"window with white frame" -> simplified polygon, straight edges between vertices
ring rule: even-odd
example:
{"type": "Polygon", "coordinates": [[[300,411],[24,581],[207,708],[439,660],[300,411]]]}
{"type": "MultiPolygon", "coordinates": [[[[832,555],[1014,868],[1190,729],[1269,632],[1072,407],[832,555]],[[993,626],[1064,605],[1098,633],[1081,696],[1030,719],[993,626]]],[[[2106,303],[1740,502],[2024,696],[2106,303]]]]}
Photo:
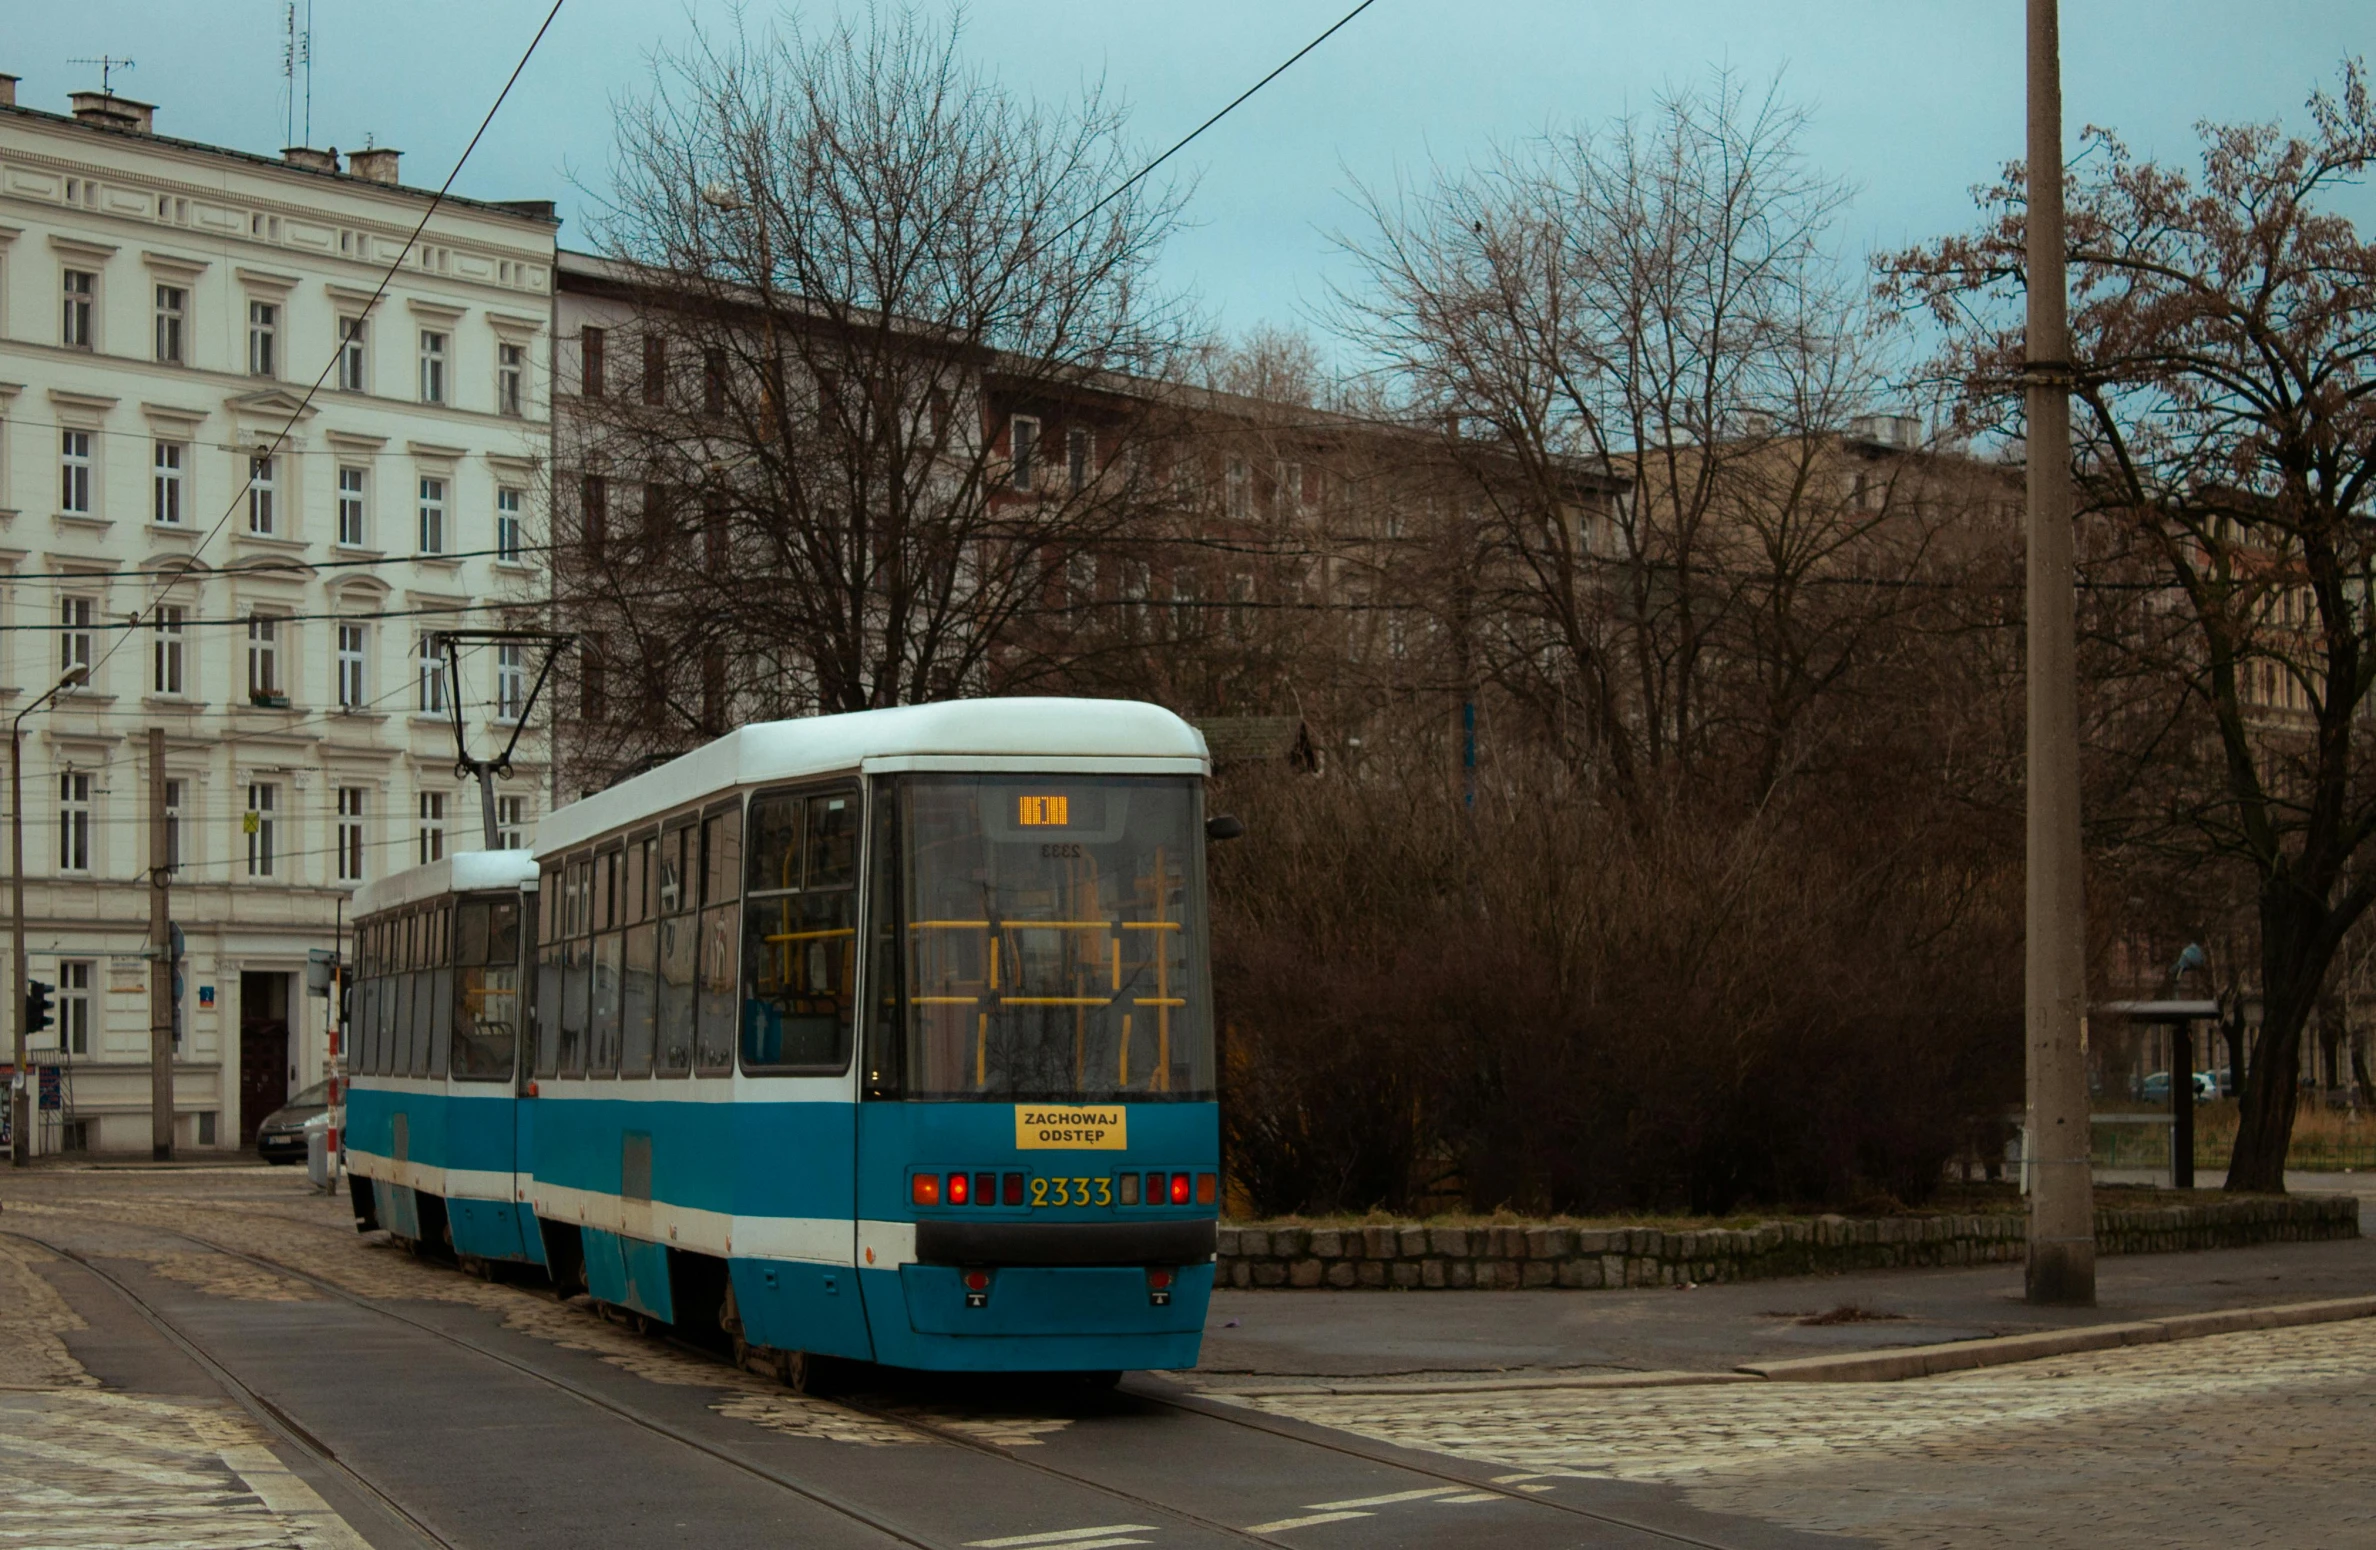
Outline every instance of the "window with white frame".
{"type": "Polygon", "coordinates": [[[523,415],[525,359],[525,347],[512,343],[499,343],[496,388],[497,412],[502,415],[516,417],[523,415]]]}
{"type": "Polygon", "coordinates": [[[337,794],[336,872],[339,881],[358,882],[364,880],[366,847],[365,828],[367,793],[363,787],[339,787],[337,794]]]}
{"type": "Polygon", "coordinates": [[[1251,515],[1251,476],[1247,461],[1233,457],[1227,461],[1224,475],[1226,511],[1229,518],[1242,521],[1251,515]]]}
{"type": "Polygon", "coordinates": [[[497,839],[498,849],[528,849],[526,825],[526,798],[518,795],[497,797],[497,839]]]}
{"type": "Polygon", "coordinates": [[[363,709],[368,703],[366,691],[366,654],[367,630],[364,624],[343,622],[337,625],[337,669],[338,705],[348,709],[363,709]]]}
{"type": "Polygon", "coordinates": [[[183,864],[183,815],[188,782],[180,779],[168,779],[165,784],[166,865],[169,871],[179,869],[183,864]]]}
{"type": "Polygon", "coordinates": [[[366,547],[368,527],[367,468],[357,465],[341,465],[337,471],[337,544],[349,547],[366,547]]]}
{"type": "Polygon", "coordinates": [[[360,317],[343,317],[338,320],[340,344],[338,368],[338,386],[342,391],[362,393],[368,390],[367,321],[360,317]]]}
{"type": "Polygon", "coordinates": [[[524,540],[522,517],[524,493],[518,488],[500,487],[496,496],[495,545],[498,562],[517,563],[523,560],[524,540]]]}
{"type": "Polygon", "coordinates": [[[277,347],[281,308],[275,303],[251,300],[248,304],[248,369],[251,376],[272,377],[277,375],[278,352],[277,347]]]}
{"type": "Polygon", "coordinates": [[[162,525],[182,526],[185,520],[185,471],[188,450],[187,444],[177,441],[159,440],[153,443],[153,522],[162,525]]]}
{"type": "Polygon", "coordinates": [[[1018,415],[1011,418],[1009,439],[1011,486],[1018,491],[1032,490],[1035,457],[1041,426],[1036,418],[1018,415]]]}
{"type": "Polygon", "coordinates": [[[59,868],[61,872],[84,873],[91,869],[91,803],[92,777],[86,772],[68,771],[60,776],[59,831],[59,868]]]}
{"type": "Polygon", "coordinates": [[[526,693],[525,646],[517,642],[499,642],[496,651],[496,679],[495,688],[496,716],[499,721],[516,722],[522,718],[526,693]]]}
{"type": "Polygon", "coordinates": [[[96,606],[95,599],[87,596],[62,596],[60,600],[60,677],[79,668],[87,674],[93,661],[93,623],[96,606]]]}
{"type": "Polygon", "coordinates": [[[1074,494],[1081,493],[1089,483],[1094,461],[1094,434],[1085,427],[1073,427],[1067,433],[1067,469],[1069,490],[1074,494]]]}
{"type": "Polygon", "coordinates": [[[252,535],[270,536],[276,533],[278,459],[273,456],[255,456],[250,459],[251,470],[248,491],[248,530],[252,535]]]}
{"type": "Polygon", "coordinates": [[[162,604],[155,610],[152,623],[153,649],[152,693],[165,696],[181,696],[187,693],[185,644],[186,612],[184,604],[162,604]]]}
{"type": "Polygon", "coordinates": [[[93,514],[92,493],[93,460],[92,453],[92,434],[87,430],[65,429],[61,431],[61,457],[60,510],[65,514],[87,516],[93,514]]]}
{"type": "Polygon", "coordinates": [[[418,710],[424,713],[443,713],[445,709],[446,666],[434,634],[423,634],[418,638],[417,657],[418,689],[418,710]]]}
{"type": "Polygon", "coordinates": [[[446,378],[448,335],[442,331],[422,330],[419,336],[419,398],[424,403],[441,404],[446,401],[446,378]]]}
{"type": "Polygon", "coordinates": [[[282,696],[282,677],[279,655],[279,617],[255,612],[248,618],[247,629],[248,688],[251,702],[262,703],[282,696]]]}
{"type": "Polygon", "coordinates": [[[87,1055],[91,1053],[93,960],[60,959],[58,966],[56,1017],[56,1035],[59,1051],[69,1055],[87,1055]]]}
{"type": "Polygon", "coordinates": [[[69,348],[89,350],[94,348],[94,301],[98,278],[93,272],[69,268],[62,271],[61,344],[69,348]]]}
{"type": "Polygon", "coordinates": [[[252,878],[267,878],[275,875],[277,867],[277,827],[280,791],[277,783],[259,782],[249,784],[247,808],[241,820],[246,840],[247,875],[252,878]]]}
{"type": "Polygon", "coordinates": [[[154,326],[155,359],[159,364],[184,364],[188,297],[185,287],[160,284],[155,287],[154,326]]]}
{"type": "Polygon", "coordinates": [[[422,477],[419,481],[418,524],[418,552],[425,554],[443,554],[447,547],[447,482],[444,478],[422,477]]]}
{"type": "Polygon", "coordinates": [[[419,795],[418,862],[424,865],[443,858],[445,851],[446,798],[443,793],[424,792],[419,795]]]}

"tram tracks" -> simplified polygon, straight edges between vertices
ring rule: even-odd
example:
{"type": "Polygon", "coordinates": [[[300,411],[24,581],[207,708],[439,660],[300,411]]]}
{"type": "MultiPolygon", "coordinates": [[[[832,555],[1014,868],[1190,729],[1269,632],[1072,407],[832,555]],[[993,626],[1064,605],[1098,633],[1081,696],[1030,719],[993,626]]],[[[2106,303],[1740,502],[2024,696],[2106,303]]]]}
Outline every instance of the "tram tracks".
{"type": "MultiPolygon", "coordinates": [[[[807,1500],[814,1505],[917,1550],[961,1550],[960,1545],[896,1523],[832,1490],[795,1478],[592,1388],[349,1289],[314,1271],[182,1229],[151,1226],[150,1230],[299,1281],[335,1300],[413,1330],[584,1402],[648,1432],[807,1500]]],[[[1128,1400],[1287,1441],[1474,1493],[1486,1493],[1659,1541],[1706,1550],[1727,1550],[1726,1546],[1681,1531],[1515,1489],[1478,1475],[1415,1460],[1403,1450],[1369,1446],[1304,1423],[1239,1411],[1238,1407],[1189,1395],[1164,1395],[1135,1385],[1120,1392],[1128,1400]]],[[[192,1358],[271,1431],[441,1550],[453,1545],[207,1353],[166,1315],[121,1278],[68,1247],[21,1232],[17,1234],[77,1263],[114,1289],[136,1312],[192,1358]]],[[[1094,1492],[1131,1511],[1152,1513],[1248,1544],[1275,1546],[1281,1541],[1086,1473],[1019,1452],[914,1409],[840,1392],[829,1401],[877,1422],[900,1427],[1013,1468],[1094,1492]]],[[[728,1356],[675,1336],[648,1336],[687,1356],[737,1371],[728,1356]]]]}

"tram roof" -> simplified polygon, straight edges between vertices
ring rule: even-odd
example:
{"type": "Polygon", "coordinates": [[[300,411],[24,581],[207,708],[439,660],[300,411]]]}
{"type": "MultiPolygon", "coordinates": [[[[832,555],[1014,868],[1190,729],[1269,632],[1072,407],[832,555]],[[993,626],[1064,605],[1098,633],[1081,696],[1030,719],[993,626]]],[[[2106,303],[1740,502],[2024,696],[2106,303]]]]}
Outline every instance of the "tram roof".
{"type": "Polygon", "coordinates": [[[539,822],[537,851],[546,855],[737,787],[839,773],[919,768],[1124,773],[1207,773],[1210,765],[1204,738],[1192,725],[1160,706],[1138,701],[1081,698],[1013,697],[944,702],[747,725],[643,774],[556,810],[539,822]]]}
{"type": "Polygon", "coordinates": [[[446,893],[516,889],[538,878],[533,852],[524,849],[464,852],[368,881],[356,890],[353,908],[359,918],[446,893]]]}

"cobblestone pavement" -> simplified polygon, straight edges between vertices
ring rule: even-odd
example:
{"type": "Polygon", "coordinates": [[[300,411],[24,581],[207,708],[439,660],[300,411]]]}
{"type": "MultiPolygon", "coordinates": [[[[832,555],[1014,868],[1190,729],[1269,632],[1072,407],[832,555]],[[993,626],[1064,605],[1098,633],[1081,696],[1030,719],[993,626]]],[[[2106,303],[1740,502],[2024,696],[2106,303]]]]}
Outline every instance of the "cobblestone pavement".
{"type": "Polygon", "coordinates": [[[2376,1319],[2132,1348],[1893,1384],[1729,1386],[1615,1391],[1545,1390],[1449,1395],[1268,1397],[1260,1408],[1383,1440],[1532,1470],[1682,1486],[1695,1506],[1908,1547],[2068,1546],[2080,1550],[2179,1545],[2343,1546],[2376,1543],[2376,1319]]]}

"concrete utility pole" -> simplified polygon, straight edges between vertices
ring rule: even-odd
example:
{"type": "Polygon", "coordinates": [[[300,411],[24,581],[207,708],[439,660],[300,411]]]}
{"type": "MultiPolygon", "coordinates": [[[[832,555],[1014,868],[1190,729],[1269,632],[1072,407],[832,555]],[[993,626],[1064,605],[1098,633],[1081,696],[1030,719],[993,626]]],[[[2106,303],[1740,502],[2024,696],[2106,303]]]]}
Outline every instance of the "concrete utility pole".
{"type": "Polygon", "coordinates": [[[153,726],[149,729],[149,849],[151,884],[150,938],[151,946],[150,1029],[152,1126],[152,1156],[157,1161],[171,1160],[174,1144],[173,979],[176,968],[171,952],[170,871],[164,728],[153,726]]]}
{"type": "Polygon", "coordinates": [[[71,667],[52,688],[19,711],[12,720],[10,752],[10,791],[12,930],[12,984],[15,1075],[12,1112],[12,1163],[24,1167],[30,1159],[30,1133],[36,1092],[29,1070],[29,1041],[27,995],[29,971],[25,924],[22,759],[22,728],[25,718],[50,703],[60,692],[83,682],[88,675],[87,667],[71,667]]]}
{"type": "Polygon", "coordinates": [[[2027,0],[2028,127],[2027,316],[2027,847],[2025,1016],[2027,1143],[2031,1183],[2026,1292],[2032,1304],[2092,1306],[2096,1301],[2089,1106],[2084,1055],[2085,979],[2075,659],[2075,597],[2069,476],[2071,376],[2064,251],[2065,236],[2057,0],[2027,0]]]}

